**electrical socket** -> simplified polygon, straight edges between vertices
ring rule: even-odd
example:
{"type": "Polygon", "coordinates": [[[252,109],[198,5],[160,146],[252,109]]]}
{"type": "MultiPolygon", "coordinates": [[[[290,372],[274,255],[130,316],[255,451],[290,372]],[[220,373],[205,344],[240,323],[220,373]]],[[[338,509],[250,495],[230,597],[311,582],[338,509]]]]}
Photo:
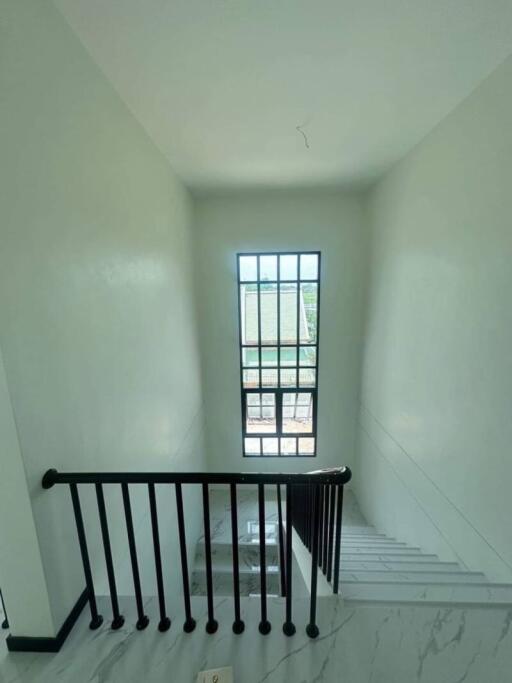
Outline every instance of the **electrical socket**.
{"type": "Polygon", "coordinates": [[[197,683],[233,683],[233,671],[232,667],[224,667],[224,668],[208,670],[209,671],[203,671],[199,673],[197,679],[197,683]]]}

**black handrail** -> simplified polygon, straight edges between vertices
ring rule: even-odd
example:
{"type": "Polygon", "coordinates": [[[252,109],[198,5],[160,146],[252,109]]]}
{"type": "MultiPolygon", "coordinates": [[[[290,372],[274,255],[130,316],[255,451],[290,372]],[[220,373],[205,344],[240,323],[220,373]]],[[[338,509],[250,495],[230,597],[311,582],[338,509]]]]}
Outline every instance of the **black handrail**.
{"type": "Polygon", "coordinates": [[[334,484],[345,485],[351,478],[351,470],[347,467],[341,467],[305,473],[205,473],[201,472],[183,473],[159,472],[129,472],[125,473],[99,472],[62,473],[54,469],[49,469],[42,478],[42,487],[47,490],[56,484],[167,484],[177,483],[186,484],[260,484],[334,484]]]}
{"type": "Polygon", "coordinates": [[[90,473],[61,473],[54,469],[48,470],[42,480],[43,488],[48,489],[57,484],[68,484],[70,489],[91,615],[90,629],[98,628],[104,619],[98,613],[84,523],[78,489],[78,485],[91,485],[95,488],[113,617],[111,628],[121,628],[125,619],[120,613],[103,488],[104,485],[113,484],[121,487],[138,618],[136,626],[140,631],[148,625],[150,619],[144,614],[129,490],[129,485],[142,484],[148,489],[159,611],[159,631],[170,629],[171,621],[166,611],[156,492],[156,484],[174,485],[176,501],[185,612],[184,632],[192,632],[196,626],[191,609],[182,485],[200,484],[202,491],[208,618],[206,629],[211,634],[217,630],[218,625],[214,615],[214,592],[211,543],[209,486],[213,484],[227,484],[230,490],[233,563],[233,590],[235,618],[231,629],[236,633],[242,633],[245,626],[240,613],[240,583],[238,549],[237,484],[256,485],[258,493],[259,546],[260,562],[261,614],[259,629],[262,634],[268,634],[272,628],[267,615],[267,578],[265,518],[265,486],[277,487],[279,558],[281,581],[281,593],[285,598],[286,613],[283,630],[288,637],[296,633],[292,618],[292,525],[312,554],[310,616],[306,631],[312,639],[318,635],[316,620],[318,566],[332,581],[335,594],[339,589],[339,577],[343,487],[351,478],[350,468],[341,468],[298,474],[237,473],[104,472],[90,473]],[[283,523],[281,484],[286,487],[286,518],[283,523]]]}

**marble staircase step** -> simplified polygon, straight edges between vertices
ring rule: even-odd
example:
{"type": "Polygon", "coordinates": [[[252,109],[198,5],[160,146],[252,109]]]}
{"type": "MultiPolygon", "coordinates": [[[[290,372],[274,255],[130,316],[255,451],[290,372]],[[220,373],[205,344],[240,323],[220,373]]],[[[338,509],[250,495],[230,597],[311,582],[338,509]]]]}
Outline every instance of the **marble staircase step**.
{"type": "Polygon", "coordinates": [[[485,583],[486,579],[484,573],[472,572],[452,572],[430,571],[408,570],[396,571],[398,570],[363,570],[349,571],[342,567],[340,577],[341,583],[367,582],[402,583],[402,582],[415,583],[424,582],[425,584],[436,583],[485,583]]]}
{"type": "Polygon", "coordinates": [[[370,547],[372,548],[356,546],[342,546],[341,551],[342,556],[350,555],[351,556],[394,556],[418,556],[436,558],[436,555],[423,555],[420,549],[416,547],[403,546],[385,547],[370,547]]]}
{"type": "MultiPolygon", "coordinates": [[[[249,571],[241,567],[240,570],[240,592],[241,596],[260,595],[260,578],[259,569],[254,571],[249,571]]],[[[229,571],[220,571],[216,568],[213,573],[213,582],[214,594],[217,596],[233,596],[233,575],[230,567],[229,571]]],[[[280,595],[280,578],[277,568],[267,567],[266,577],[267,589],[268,596],[276,596],[280,595]]],[[[191,591],[192,595],[206,595],[206,573],[205,569],[195,569],[192,579],[191,586],[191,591]]]]}
{"type": "MultiPolygon", "coordinates": [[[[221,543],[215,542],[211,544],[212,560],[213,567],[232,566],[232,547],[231,543],[221,543]]],[[[239,543],[239,562],[241,566],[245,565],[249,567],[253,565],[259,565],[259,544],[243,543],[239,543]]],[[[278,546],[274,543],[267,543],[265,546],[267,564],[278,564],[279,551],[278,546]]],[[[204,566],[205,556],[205,552],[204,543],[199,543],[196,548],[195,564],[204,566]]]]}
{"type": "Polygon", "coordinates": [[[365,582],[347,582],[341,584],[341,594],[346,602],[365,603],[414,603],[441,604],[506,605],[512,604],[512,584],[466,583],[443,584],[439,583],[431,584],[407,582],[400,583],[371,581],[365,582]]]}
{"type": "Polygon", "coordinates": [[[365,560],[346,560],[344,555],[342,555],[341,562],[341,568],[345,571],[374,570],[415,571],[456,572],[461,572],[460,565],[454,562],[442,562],[438,560],[429,561],[422,556],[412,560],[408,558],[395,561],[365,560]]]}

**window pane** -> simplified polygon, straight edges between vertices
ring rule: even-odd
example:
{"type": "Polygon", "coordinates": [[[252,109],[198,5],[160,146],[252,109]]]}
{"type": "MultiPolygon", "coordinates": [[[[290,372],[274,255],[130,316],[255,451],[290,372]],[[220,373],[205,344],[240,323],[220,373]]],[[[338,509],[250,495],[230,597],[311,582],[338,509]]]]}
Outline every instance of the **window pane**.
{"type": "Polygon", "coordinates": [[[297,255],[280,255],[280,280],[297,280],[297,255]]]}
{"type": "Polygon", "coordinates": [[[263,455],[278,455],[278,438],[262,438],[263,451],[263,455]]]}
{"type": "Polygon", "coordinates": [[[266,347],[261,349],[262,363],[263,366],[277,366],[277,347],[266,347]]]}
{"type": "Polygon", "coordinates": [[[286,369],[280,371],[280,377],[281,387],[296,387],[297,379],[297,374],[295,369],[292,370],[286,369]]]}
{"type": "Polygon", "coordinates": [[[318,285],[315,283],[301,283],[301,324],[300,328],[301,342],[311,343],[315,343],[317,338],[317,303],[318,285]]]}
{"type": "Polygon", "coordinates": [[[273,280],[277,280],[277,255],[261,255],[260,258],[260,280],[265,281],[273,280]]]}
{"type": "Polygon", "coordinates": [[[259,370],[243,370],[243,384],[244,388],[259,388],[259,370]]]}
{"type": "Polygon", "coordinates": [[[309,279],[313,280],[318,278],[318,254],[302,254],[300,257],[300,275],[301,279],[309,279]]]}
{"type": "Polygon", "coordinates": [[[257,367],[259,363],[259,356],[257,348],[242,348],[242,362],[244,367],[257,367]]]}
{"type": "Polygon", "coordinates": [[[251,455],[260,455],[261,451],[260,442],[260,438],[245,438],[245,450],[246,454],[251,455]]]}
{"type": "Polygon", "coordinates": [[[248,281],[253,281],[257,280],[257,256],[240,256],[239,258],[240,282],[248,281]]]}
{"type": "Polygon", "coordinates": [[[299,369],[299,387],[315,387],[316,383],[316,370],[312,368],[305,369],[299,369]]]}
{"type": "Polygon", "coordinates": [[[312,432],[313,426],[313,405],[312,394],[308,392],[284,394],[283,399],[282,411],[283,417],[283,433],[305,433],[312,432]]]}
{"type": "Polygon", "coordinates": [[[257,285],[240,285],[241,328],[243,345],[254,345],[258,344],[258,298],[257,285]]]}
{"type": "Polygon", "coordinates": [[[295,344],[297,340],[297,286],[294,284],[285,284],[280,286],[280,344],[295,344]]]}
{"type": "Polygon", "coordinates": [[[276,414],[275,395],[271,393],[265,393],[261,394],[246,394],[247,403],[246,414],[246,433],[276,433],[276,414]],[[249,404],[249,395],[252,401],[249,404]]]}
{"type": "Polygon", "coordinates": [[[261,326],[261,344],[277,344],[277,284],[262,284],[260,287],[260,304],[261,326]]]}
{"type": "Polygon", "coordinates": [[[278,373],[277,369],[262,369],[262,387],[277,387],[278,381],[278,373]]]}
{"type": "Polygon", "coordinates": [[[281,355],[281,366],[295,366],[297,362],[297,352],[296,347],[281,347],[280,351],[281,355]]]}
{"type": "Polygon", "coordinates": [[[316,347],[301,347],[299,353],[299,364],[302,366],[316,366],[316,347]]]}
{"type": "Polygon", "coordinates": [[[313,455],[315,451],[315,438],[308,437],[298,438],[299,446],[299,455],[313,455]]]}
{"type": "Polygon", "coordinates": [[[297,439],[292,437],[285,438],[281,438],[281,455],[295,455],[297,451],[297,439]]]}

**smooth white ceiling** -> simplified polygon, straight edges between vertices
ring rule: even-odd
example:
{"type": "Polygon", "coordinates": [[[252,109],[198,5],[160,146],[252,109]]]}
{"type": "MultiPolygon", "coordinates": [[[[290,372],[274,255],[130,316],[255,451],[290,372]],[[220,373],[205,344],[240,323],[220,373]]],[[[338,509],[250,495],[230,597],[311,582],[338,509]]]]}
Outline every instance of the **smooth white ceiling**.
{"type": "Polygon", "coordinates": [[[408,151],[512,52],[512,0],[54,0],[103,72],[185,182],[194,189],[208,189],[243,186],[354,184],[370,182],[408,151]]]}

